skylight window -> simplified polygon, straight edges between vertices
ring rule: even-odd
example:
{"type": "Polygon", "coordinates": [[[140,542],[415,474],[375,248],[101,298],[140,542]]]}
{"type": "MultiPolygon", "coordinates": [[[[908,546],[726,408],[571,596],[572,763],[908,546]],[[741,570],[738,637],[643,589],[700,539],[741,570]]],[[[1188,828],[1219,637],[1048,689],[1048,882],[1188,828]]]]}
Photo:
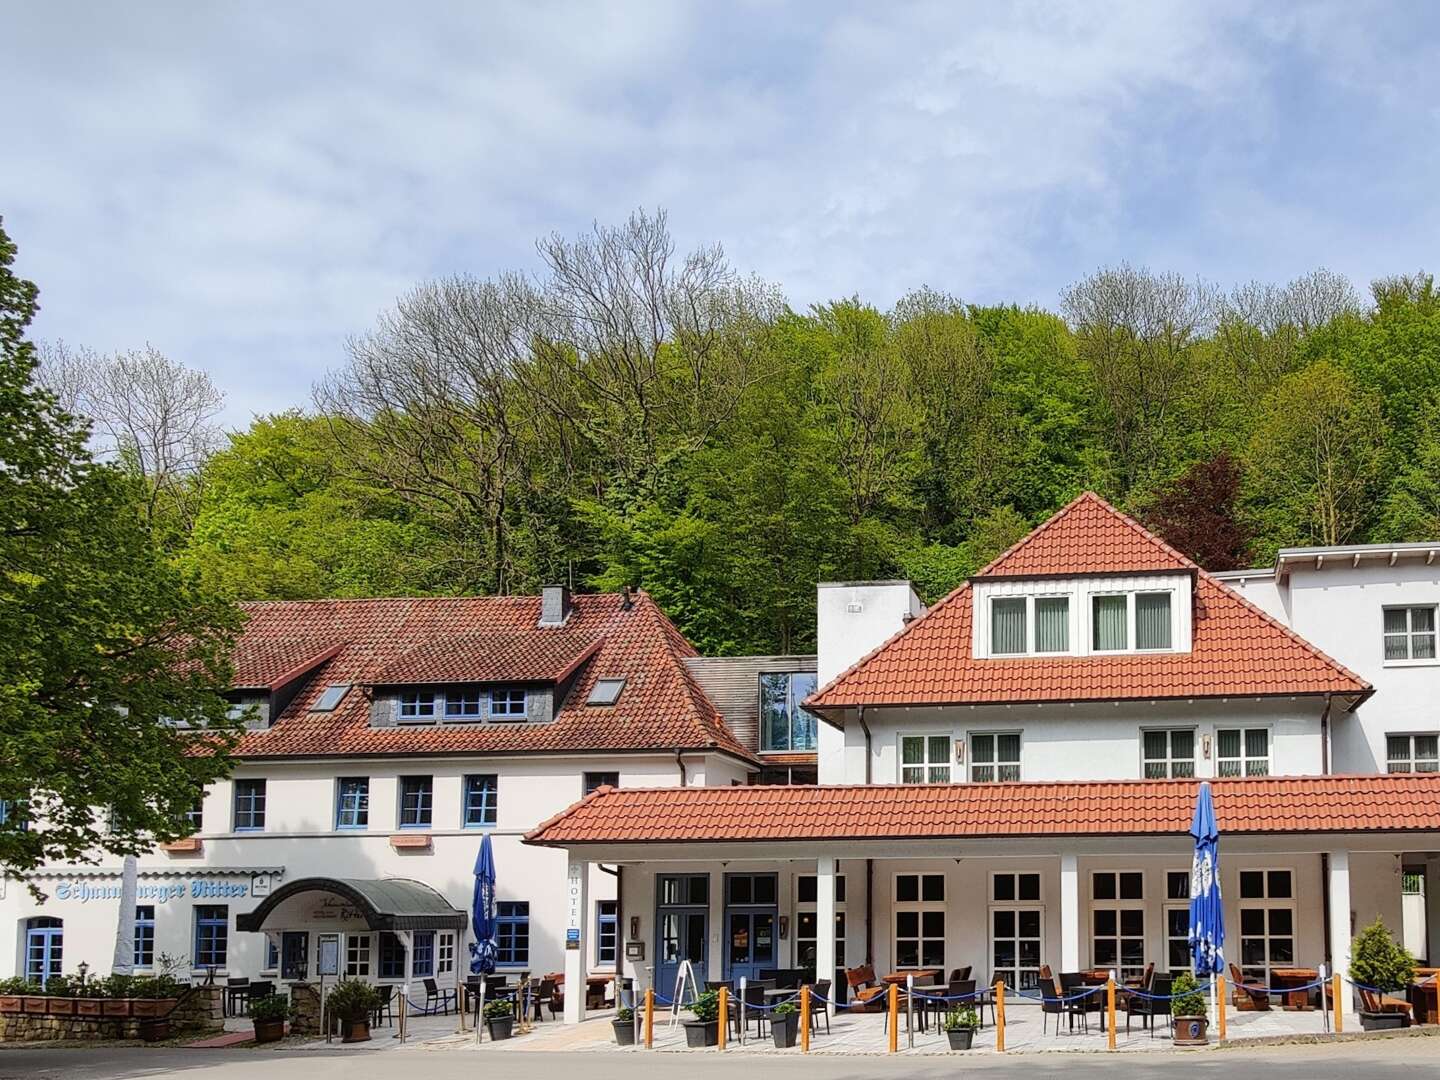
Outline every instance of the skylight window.
{"type": "Polygon", "coordinates": [[[321,695],[311,707],[310,712],[324,712],[333,711],[338,705],[350,687],[350,684],[332,684],[327,686],[321,695]]]}
{"type": "Polygon", "coordinates": [[[616,703],[627,681],[623,678],[598,679],[588,696],[587,705],[610,706],[616,703]]]}

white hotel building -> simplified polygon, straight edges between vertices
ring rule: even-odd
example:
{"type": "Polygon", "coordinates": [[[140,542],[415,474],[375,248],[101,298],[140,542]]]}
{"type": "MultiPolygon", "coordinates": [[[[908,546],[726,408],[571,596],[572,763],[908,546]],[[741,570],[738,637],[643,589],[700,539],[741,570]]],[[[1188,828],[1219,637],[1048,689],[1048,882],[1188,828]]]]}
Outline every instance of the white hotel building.
{"type": "MultiPolygon", "coordinates": [[[[342,973],[383,981],[412,973],[450,980],[466,968],[471,870],[482,832],[496,836],[502,968],[621,974],[667,989],[684,959],[704,978],[756,977],[763,968],[957,968],[1027,986],[1039,969],[1186,967],[1183,913],[1188,900],[1189,818],[1198,778],[1214,779],[1230,959],[1261,979],[1274,967],[1346,965],[1352,931],[1380,916],[1426,958],[1440,958],[1440,776],[1436,607],[1440,605],[1440,544],[1281,552],[1274,568],[1211,576],[1093,495],[1084,495],[927,612],[904,581],[819,586],[819,659],[811,657],[700,659],[647,596],[600,596],[297,602],[256,604],[238,650],[235,702],[258,707],[234,776],[206,792],[196,836],[141,859],[137,961],[176,954],[200,970],[285,980],[314,974],[323,941],[336,943],[342,973]]],[[[42,904],[11,881],[0,899],[0,969],[107,968],[118,914],[118,867],[47,867],[42,904]]],[[[567,1017],[583,1015],[583,995],[566,994],[567,1017]]]]}

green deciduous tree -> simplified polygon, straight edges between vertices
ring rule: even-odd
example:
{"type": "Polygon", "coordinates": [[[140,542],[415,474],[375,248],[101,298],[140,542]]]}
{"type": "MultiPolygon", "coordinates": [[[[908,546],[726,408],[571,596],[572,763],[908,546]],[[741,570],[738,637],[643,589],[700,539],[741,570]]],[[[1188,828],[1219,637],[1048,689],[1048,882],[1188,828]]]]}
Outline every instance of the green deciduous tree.
{"type": "Polygon", "coordinates": [[[0,830],[0,872],[22,878],[42,862],[90,860],[100,852],[132,853],[185,832],[184,816],[202,785],[226,773],[233,728],[220,690],[227,685],[229,648],[241,616],[166,562],[143,521],[144,490],[119,468],[94,463],[86,449],[87,429],[35,381],[36,353],[24,334],[37,308],[37,289],[11,272],[15,247],[0,229],[0,798],[9,808],[0,830]],[[209,753],[192,753],[194,735],[181,732],[181,726],[210,728],[209,753]]]}

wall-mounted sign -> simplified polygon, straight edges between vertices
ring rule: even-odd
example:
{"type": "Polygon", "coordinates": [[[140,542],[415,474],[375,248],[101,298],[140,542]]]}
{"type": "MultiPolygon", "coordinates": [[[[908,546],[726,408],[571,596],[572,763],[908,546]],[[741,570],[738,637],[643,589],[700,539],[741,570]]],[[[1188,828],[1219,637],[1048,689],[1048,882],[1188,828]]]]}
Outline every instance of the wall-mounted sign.
{"type": "Polygon", "coordinates": [[[642,941],[630,941],[625,943],[625,956],[627,960],[644,961],[645,957],[645,943],[642,941]]]}
{"type": "Polygon", "coordinates": [[[319,936],[318,943],[317,974],[323,976],[333,976],[339,974],[339,936],[334,934],[324,934],[319,936]]]}
{"type": "Polygon", "coordinates": [[[578,950],[580,947],[580,932],[578,928],[567,928],[566,933],[565,944],[566,950],[578,950]]]}
{"type": "Polygon", "coordinates": [[[344,900],[333,896],[326,896],[307,914],[311,921],[346,923],[365,920],[365,914],[344,900]]]}
{"type": "MultiPolygon", "coordinates": [[[[138,883],[136,895],[139,901],[163,904],[189,897],[193,899],[220,899],[243,898],[250,894],[250,885],[246,883],[209,879],[189,879],[183,880],[154,882],[144,881],[138,883]]],[[[53,897],[56,901],[87,903],[94,901],[119,900],[122,894],[122,885],[119,881],[96,883],[89,880],[61,880],[54,886],[53,897]]]]}

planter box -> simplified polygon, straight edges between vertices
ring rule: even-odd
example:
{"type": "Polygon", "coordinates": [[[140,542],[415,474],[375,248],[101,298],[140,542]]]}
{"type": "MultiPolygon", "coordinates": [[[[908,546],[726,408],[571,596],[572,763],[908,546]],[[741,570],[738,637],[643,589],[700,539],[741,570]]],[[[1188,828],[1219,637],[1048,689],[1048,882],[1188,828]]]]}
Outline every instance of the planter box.
{"type": "Polygon", "coordinates": [[[971,1050],[975,1029],[966,1027],[949,1029],[946,1033],[951,1051],[971,1050]]]}
{"type": "Polygon", "coordinates": [[[371,1037],[368,1019],[346,1020],[341,1022],[342,1038],[342,1043],[351,1043],[365,1041],[369,1041],[371,1037]]]}
{"type": "Polygon", "coordinates": [[[1361,1011],[1360,1016],[1362,1029],[1367,1031],[1400,1029],[1409,1026],[1409,1018],[1405,1013],[1395,1012],[1372,1013],[1361,1011]]]}
{"type": "Polygon", "coordinates": [[[105,1003],[103,999],[93,998],[76,998],[75,1002],[77,1015],[84,1017],[98,1017],[102,1015],[103,1007],[105,1003]]]}
{"type": "Polygon", "coordinates": [[[512,1015],[503,1017],[485,1019],[487,1030],[493,1042],[511,1038],[513,1031],[514,1019],[512,1015]]]}
{"type": "Polygon", "coordinates": [[[47,1012],[50,999],[40,996],[30,996],[26,995],[23,1000],[23,1013],[30,1015],[43,1015],[47,1012]]]}
{"type": "Polygon", "coordinates": [[[145,1042],[161,1042],[171,1037],[171,1027],[169,1019],[164,1017],[142,1021],[139,1026],[141,1040],[145,1042]]]}
{"type": "Polygon", "coordinates": [[[23,1012],[23,997],[20,995],[4,995],[0,997],[0,1014],[17,1014],[23,1012]]]}
{"type": "Polygon", "coordinates": [[[48,1014],[58,1016],[74,1016],[76,1011],[76,1000],[72,998],[53,997],[48,999],[48,1014]]]}
{"type": "Polygon", "coordinates": [[[636,1045],[634,1020],[626,1021],[615,1019],[612,1023],[614,1031],[616,1044],[623,1046],[636,1045]]]}
{"type": "Polygon", "coordinates": [[[280,1041],[284,1037],[285,1031],[285,1021],[282,1019],[262,1021],[258,1020],[253,1022],[255,1042],[261,1044],[280,1041]]]}
{"type": "Polygon", "coordinates": [[[104,999],[102,1003],[102,1016],[108,1018],[122,1018],[131,1016],[133,1001],[129,999],[104,999]]]}
{"type": "Polygon", "coordinates": [[[132,999],[132,1016],[139,1018],[151,1018],[167,1016],[177,1003],[177,999],[132,999]]]}
{"type": "Polygon", "coordinates": [[[1208,1017],[1175,1017],[1173,1021],[1174,1025],[1174,1034],[1173,1041],[1175,1046],[1199,1046],[1208,1044],[1207,1032],[1208,1028],[1208,1017]]]}
{"type": "Polygon", "coordinates": [[[771,1025],[771,1032],[774,1045],[778,1048],[789,1048],[795,1045],[798,1033],[798,1027],[799,1015],[795,1013],[779,1016],[775,1016],[772,1012],[771,1025]]]}
{"type": "Polygon", "coordinates": [[[681,1022],[685,1030],[687,1046],[694,1048],[698,1048],[718,1045],[718,1021],[687,1020],[681,1022]]]}

